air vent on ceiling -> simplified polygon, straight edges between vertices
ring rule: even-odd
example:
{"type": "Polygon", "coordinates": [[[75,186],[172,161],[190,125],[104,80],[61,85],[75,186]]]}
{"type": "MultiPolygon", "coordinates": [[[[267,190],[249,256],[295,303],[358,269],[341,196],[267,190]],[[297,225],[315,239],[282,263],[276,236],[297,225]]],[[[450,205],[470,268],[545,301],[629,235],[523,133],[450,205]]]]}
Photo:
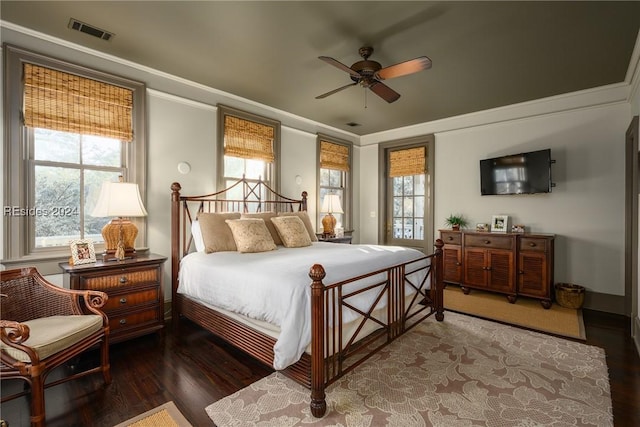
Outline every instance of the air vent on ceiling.
{"type": "Polygon", "coordinates": [[[114,34],[98,28],[94,26],[84,23],[73,18],[71,18],[68,27],[71,29],[76,30],[95,37],[108,41],[114,36],[114,34]]]}
{"type": "Polygon", "coordinates": [[[361,124],[354,122],[349,122],[345,124],[348,126],[353,127],[361,126],[359,125],[361,124]]]}

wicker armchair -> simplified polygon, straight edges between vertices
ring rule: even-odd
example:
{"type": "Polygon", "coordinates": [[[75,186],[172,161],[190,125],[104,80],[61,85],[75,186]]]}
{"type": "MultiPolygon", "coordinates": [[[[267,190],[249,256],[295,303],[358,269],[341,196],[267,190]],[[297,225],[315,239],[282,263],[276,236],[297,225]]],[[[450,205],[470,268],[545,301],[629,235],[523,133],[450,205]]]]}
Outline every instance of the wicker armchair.
{"type": "Polygon", "coordinates": [[[3,397],[0,402],[31,394],[31,426],[45,426],[45,416],[44,388],[100,371],[108,385],[111,381],[108,347],[109,328],[107,316],[100,310],[108,298],[105,293],[97,291],[79,291],[64,289],[47,282],[33,267],[1,272],[0,285],[0,380],[11,379],[23,379],[30,387],[23,392],[3,397]],[[100,345],[101,365],[45,384],[46,377],[52,370],[94,346],[100,345]]]}

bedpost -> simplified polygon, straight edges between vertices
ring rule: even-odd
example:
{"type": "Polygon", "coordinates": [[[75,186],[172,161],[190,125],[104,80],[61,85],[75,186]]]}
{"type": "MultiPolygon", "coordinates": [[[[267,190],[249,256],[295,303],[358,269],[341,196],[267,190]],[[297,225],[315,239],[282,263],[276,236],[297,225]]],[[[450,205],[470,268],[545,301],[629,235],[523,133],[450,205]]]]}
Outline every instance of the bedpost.
{"type": "Polygon", "coordinates": [[[308,195],[307,191],[303,191],[301,194],[301,201],[299,209],[301,211],[307,211],[307,199],[308,195]]]}
{"type": "Polygon", "coordinates": [[[443,249],[444,243],[441,239],[437,239],[435,243],[436,250],[435,251],[435,271],[434,275],[435,279],[435,298],[436,320],[441,321],[444,319],[444,309],[443,294],[444,290],[443,275],[444,266],[443,261],[443,249]]]}
{"type": "Polygon", "coordinates": [[[325,337],[324,324],[324,287],[322,280],[326,274],[324,268],[318,264],[314,264],[310,270],[309,275],[312,280],[311,289],[311,398],[310,409],[313,416],[320,419],[326,412],[324,364],[324,341],[325,337]]]}
{"type": "Polygon", "coordinates": [[[178,323],[178,319],[177,298],[176,300],[178,281],[178,273],[180,258],[180,193],[181,187],[179,183],[175,182],[171,184],[172,193],[171,194],[171,288],[172,323],[175,327],[178,323]]]}

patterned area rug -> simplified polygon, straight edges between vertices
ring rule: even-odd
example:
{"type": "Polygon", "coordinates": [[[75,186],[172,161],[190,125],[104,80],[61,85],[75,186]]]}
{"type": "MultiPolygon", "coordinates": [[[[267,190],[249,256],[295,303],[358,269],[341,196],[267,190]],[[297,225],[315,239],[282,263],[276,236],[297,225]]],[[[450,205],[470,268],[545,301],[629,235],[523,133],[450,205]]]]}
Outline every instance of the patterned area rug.
{"type": "Polygon", "coordinates": [[[440,426],[444,427],[497,426],[613,426],[613,421],[609,382],[604,349],[455,313],[446,312],[444,323],[429,319],[387,347],[350,373],[329,387],[327,391],[327,414],[321,419],[314,419],[309,410],[309,390],[280,374],[275,373],[207,407],[206,411],[217,426],[358,426],[440,426]]]}

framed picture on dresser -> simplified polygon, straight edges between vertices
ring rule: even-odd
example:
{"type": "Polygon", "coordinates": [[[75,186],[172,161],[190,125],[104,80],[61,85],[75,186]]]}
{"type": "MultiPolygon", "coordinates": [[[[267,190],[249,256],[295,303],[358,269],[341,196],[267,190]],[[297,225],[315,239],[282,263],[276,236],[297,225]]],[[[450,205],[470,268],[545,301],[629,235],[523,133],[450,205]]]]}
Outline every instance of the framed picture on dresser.
{"type": "Polygon", "coordinates": [[[506,233],[509,228],[509,215],[493,215],[491,225],[491,232],[497,232],[506,233]]]}

